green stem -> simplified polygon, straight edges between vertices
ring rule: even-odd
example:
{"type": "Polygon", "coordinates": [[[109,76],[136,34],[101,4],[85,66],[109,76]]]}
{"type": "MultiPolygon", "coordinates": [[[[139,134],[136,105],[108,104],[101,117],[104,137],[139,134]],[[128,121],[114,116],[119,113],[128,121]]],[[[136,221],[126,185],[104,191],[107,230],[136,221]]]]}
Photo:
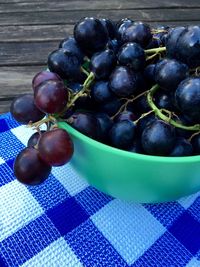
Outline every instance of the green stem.
{"type": "Polygon", "coordinates": [[[163,114],[161,110],[157,108],[153,101],[153,96],[155,92],[159,89],[159,86],[156,84],[150,89],[147,95],[147,100],[149,105],[154,112],[156,116],[163,120],[163,121],[167,122],[176,127],[179,128],[186,130],[193,131],[200,131],[200,124],[198,124],[191,126],[186,126],[179,123],[170,118],[163,114]]]}
{"type": "Polygon", "coordinates": [[[89,76],[89,72],[88,71],[83,68],[85,67],[81,67],[81,71],[88,76],[89,76]]]}
{"type": "Polygon", "coordinates": [[[146,55],[157,53],[164,52],[166,51],[166,47],[158,47],[160,48],[156,48],[144,50],[146,55]]]}

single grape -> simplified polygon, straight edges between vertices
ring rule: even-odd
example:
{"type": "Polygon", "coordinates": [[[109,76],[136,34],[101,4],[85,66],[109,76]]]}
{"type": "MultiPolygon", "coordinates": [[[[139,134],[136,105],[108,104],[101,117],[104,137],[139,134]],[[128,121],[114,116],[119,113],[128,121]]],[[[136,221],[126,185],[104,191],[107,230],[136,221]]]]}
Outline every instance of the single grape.
{"type": "Polygon", "coordinates": [[[174,147],[169,156],[173,157],[186,156],[191,156],[193,152],[193,148],[190,142],[186,139],[179,137],[177,138],[176,139],[174,147]]]}
{"type": "Polygon", "coordinates": [[[151,85],[155,84],[155,64],[149,64],[149,66],[148,64],[144,70],[144,78],[147,82],[147,83],[151,85]]]}
{"type": "Polygon", "coordinates": [[[132,112],[132,111],[127,110],[125,111],[124,111],[120,113],[115,117],[114,121],[116,122],[125,121],[123,120],[135,121],[137,119],[137,115],[132,112]]]}
{"type": "Polygon", "coordinates": [[[52,166],[60,166],[65,164],[70,161],[74,151],[74,148],[73,143],[70,136],[65,130],[56,128],[50,131],[44,133],[41,137],[38,144],[38,148],[40,155],[41,158],[48,164],[52,166]]]}
{"type": "Polygon", "coordinates": [[[156,118],[154,113],[151,113],[142,118],[137,122],[137,128],[136,126],[137,135],[140,137],[144,129],[153,122],[157,120],[157,118],[156,118]]]}
{"type": "Polygon", "coordinates": [[[32,81],[32,87],[34,91],[41,83],[42,83],[49,80],[62,81],[62,80],[59,76],[59,75],[53,72],[47,71],[42,71],[38,73],[34,76],[34,77],[32,81]]]}
{"type": "Polygon", "coordinates": [[[39,132],[35,132],[29,139],[27,145],[27,147],[33,147],[38,144],[38,142],[43,133],[47,131],[40,131],[40,134],[39,132]]]}
{"type": "Polygon", "coordinates": [[[193,147],[193,151],[195,155],[200,155],[200,134],[195,135],[192,139],[191,142],[191,143],[193,147]]]}
{"type": "Polygon", "coordinates": [[[111,39],[113,40],[109,40],[107,46],[109,47],[107,48],[111,50],[116,54],[117,54],[120,47],[120,45],[117,39],[111,39]]]}
{"type": "Polygon", "coordinates": [[[135,42],[140,44],[142,48],[146,47],[152,38],[152,36],[150,26],[142,22],[134,22],[134,24],[128,27],[123,33],[121,38],[123,43],[130,42],[135,42]]]}
{"type": "Polygon", "coordinates": [[[99,19],[102,24],[107,31],[108,33],[109,38],[112,39],[116,38],[117,34],[117,28],[115,24],[112,20],[106,18],[102,18],[100,19],[99,19]]]}
{"type": "Polygon", "coordinates": [[[85,135],[94,139],[99,139],[101,132],[101,130],[99,122],[95,116],[89,113],[77,112],[70,117],[70,123],[72,126],[74,128],[85,135]]]}
{"type": "Polygon", "coordinates": [[[138,112],[138,113],[142,114],[143,113],[149,112],[151,109],[148,103],[146,95],[143,95],[141,96],[137,99],[134,101],[134,104],[138,112]]]}
{"type": "Polygon", "coordinates": [[[180,27],[177,27],[170,29],[167,35],[166,40],[166,52],[168,57],[172,58],[176,58],[177,48],[177,41],[178,41],[180,37],[186,29],[186,28],[182,26],[178,26],[180,27]]]}
{"type": "Polygon", "coordinates": [[[113,126],[113,122],[110,118],[106,113],[101,113],[103,112],[95,114],[95,116],[97,119],[100,125],[101,131],[100,139],[102,142],[106,142],[107,144],[108,139],[108,135],[109,131],[112,127],[113,126]]]}
{"type": "Polygon", "coordinates": [[[107,79],[115,66],[116,62],[116,57],[113,51],[108,49],[105,50],[97,53],[95,53],[92,57],[90,63],[90,71],[94,73],[97,80],[98,79],[107,79]]]}
{"type": "Polygon", "coordinates": [[[125,31],[129,26],[133,25],[134,21],[128,18],[127,18],[120,20],[117,24],[117,29],[118,27],[117,34],[117,38],[120,43],[121,41],[122,36],[125,31]]]}
{"type": "Polygon", "coordinates": [[[164,109],[168,110],[173,111],[175,110],[174,99],[174,95],[173,93],[169,93],[161,90],[159,91],[155,94],[155,101],[154,101],[156,105],[159,109],[164,109]]]}
{"type": "Polygon", "coordinates": [[[63,48],[61,48],[50,53],[48,57],[48,66],[49,70],[56,73],[63,79],[75,79],[80,75],[80,71],[81,63],[78,57],[71,52],[67,51],[63,48]]]}
{"type": "Polygon", "coordinates": [[[62,48],[67,51],[73,54],[80,60],[81,64],[83,63],[84,54],[83,52],[76,41],[73,37],[69,37],[65,39],[60,42],[59,47],[60,48],[62,48]]]}
{"type": "Polygon", "coordinates": [[[28,148],[23,149],[17,156],[14,163],[14,173],[16,177],[21,183],[29,185],[37,185],[45,181],[49,175],[51,171],[51,166],[45,163],[41,158],[39,154],[39,151],[32,147],[28,147],[28,148]]]}
{"type": "Polygon", "coordinates": [[[115,115],[118,111],[122,104],[122,100],[118,99],[120,98],[115,97],[113,98],[111,98],[113,99],[109,101],[104,104],[101,104],[99,107],[99,112],[103,112],[109,114],[107,115],[111,116],[115,115]]]}
{"type": "Polygon", "coordinates": [[[114,124],[109,133],[111,145],[118,148],[128,150],[132,145],[134,140],[135,132],[135,126],[133,122],[126,120],[122,121],[121,121],[114,124]]]}
{"type": "Polygon", "coordinates": [[[117,66],[112,73],[110,77],[109,86],[110,88],[117,96],[122,97],[126,97],[132,95],[138,88],[138,77],[137,73],[133,72],[132,70],[125,66],[117,66]]]}
{"type": "Polygon", "coordinates": [[[175,144],[175,129],[169,124],[165,122],[160,120],[156,120],[147,126],[143,131],[141,138],[142,147],[147,154],[161,156],[166,156],[170,154],[175,144]]]}
{"type": "Polygon", "coordinates": [[[104,49],[108,41],[108,33],[107,31],[102,24],[99,19],[94,18],[90,17],[86,17],[77,22],[74,28],[74,37],[78,44],[82,49],[87,51],[96,52],[101,50],[104,49]]]}
{"type": "Polygon", "coordinates": [[[166,90],[169,91],[175,90],[181,81],[185,79],[189,74],[189,71],[188,66],[174,59],[164,59],[157,63],[155,67],[155,79],[156,83],[166,90]]]}
{"type": "Polygon", "coordinates": [[[192,77],[184,80],[180,83],[175,93],[175,97],[176,103],[181,112],[186,115],[190,117],[190,119],[195,121],[196,123],[200,123],[200,78],[198,77],[192,77]]]}
{"type": "Polygon", "coordinates": [[[66,105],[68,100],[68,91],[64,86],[63,82],[51,81],[51,80],[41,84],[37,89],[34,95],[35,99],[35,103],[38,108],[42,111],[46,113],[58,113],[62,111],[66,105]]]}
{"type": "Polygon", "coordinates": [[[114,97],[113,93],[112,92],[109,87],[108,82],[109,81],[98,81],[92,85],[91,90],[91,95],[92,99],[99,103],[105,103],[113,99],[114,97]]]}
{"type": "Polygon", "coordinates": [[[140,45],[136,43],[125,43],[120,49],[118,55],[118,60],[121,65],[127,66],[131,68],[136,71],[140,71],[140,70],[144,69],[146,58],[145,60],[145,55],[144,51],[140,45]]]}
{"type": "Polygon", "coordinates": [[[135,138],[135,139],[132,146],[130,147],[128,151],[131,152],[142,154],[144,154],[144,151],[142,147],[140,138],[135,138]]]}
{"type": "Polygon", "coordinates": [[[38,109],[34,103],[34,98],[32,94],[25,94],[14,99],[12,103],[11,104],[10,111],[13,117],[19,122],[23,124],[28,124],[29,122],[33,122],[33,123],[42,119],[45,115],[43,112],[38,109]]]}

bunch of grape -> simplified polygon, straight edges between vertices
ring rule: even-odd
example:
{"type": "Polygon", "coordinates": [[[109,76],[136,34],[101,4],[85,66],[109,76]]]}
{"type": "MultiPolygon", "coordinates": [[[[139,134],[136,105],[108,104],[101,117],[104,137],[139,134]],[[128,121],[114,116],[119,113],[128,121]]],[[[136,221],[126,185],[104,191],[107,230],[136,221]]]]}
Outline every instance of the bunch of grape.
{"type": "Polygon", "coordinates": [[[33,79],[33,94],[26,94],[15,99],[11,106],[11,113],[16,120],[37,130],[29,140],[28,145],[17,157],[14,164],[14,172],[19,181],[33,185],[40,183],[48,177],[52,166],[60,166],[67,163],[71,159],[73,152],[73,144],[69,135],[65,130],[58,128],[57,121],[65,121],[77,130],[95,140],[114,147],[132,152],[160,156],[188,156],[200,154],[200,79],[199,75],[200,57],[200,26],[194,26],[170,28],[166,26],[153,27],[141,22],[136,22],[127,18],[115,23],[108,19],[90,18],[86,17],[77,22],[74,28],[74,36],[66,38],[60,42],[59,47],[48,56],[48,70],[39,72],[33,79]],[[46,124],[46,132],[40,129],[41,124],[46,124]]]}

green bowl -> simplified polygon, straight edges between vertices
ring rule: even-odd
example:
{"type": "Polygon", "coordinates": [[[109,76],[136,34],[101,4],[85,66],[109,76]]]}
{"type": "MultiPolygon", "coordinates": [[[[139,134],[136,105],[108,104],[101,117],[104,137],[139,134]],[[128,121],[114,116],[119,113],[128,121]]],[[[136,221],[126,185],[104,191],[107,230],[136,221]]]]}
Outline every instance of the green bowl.
{"type": "Polygon", "coordinates": [[[152,156],[139,154],[125,151],[108,146],[94,140],[82,134],[64,122],[60,122],[59,127],[67,130],[73,139],[75,150],[71,163],[77,172],[88,181],[88,183],[103,192],[114,197],[125,200],[130,200],[142,203],[150,203],[172,201],[184,196],[194,193],[200,190],[200,156],[180,157],[170,157],[152,156]]]}

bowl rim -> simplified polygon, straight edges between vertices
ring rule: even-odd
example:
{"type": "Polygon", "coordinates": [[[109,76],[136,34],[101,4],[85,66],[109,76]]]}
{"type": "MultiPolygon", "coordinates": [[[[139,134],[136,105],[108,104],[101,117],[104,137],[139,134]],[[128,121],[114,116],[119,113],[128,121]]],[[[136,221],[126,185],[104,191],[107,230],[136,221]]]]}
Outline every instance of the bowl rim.
{"type": "Polygon", "coordinates": [[[89,137],[83,134],[72,127],[66,122],[64,121],[59,121],[58,123],[58,127],[66,130],[70,133],[69,134],[73,135],[77,138],[82,140],[92,146],[102,150],[106,152],[108,152],[122,156],[128,157],[134,159],[140,159],[144,161],[154,162],[171,163],[194,163],[199,162],[200,164],[200,155],[188,156],[177,157],[161,156],[157,156],[141,154],[133,152],[123,150],[104,144],[89,137]]]}

